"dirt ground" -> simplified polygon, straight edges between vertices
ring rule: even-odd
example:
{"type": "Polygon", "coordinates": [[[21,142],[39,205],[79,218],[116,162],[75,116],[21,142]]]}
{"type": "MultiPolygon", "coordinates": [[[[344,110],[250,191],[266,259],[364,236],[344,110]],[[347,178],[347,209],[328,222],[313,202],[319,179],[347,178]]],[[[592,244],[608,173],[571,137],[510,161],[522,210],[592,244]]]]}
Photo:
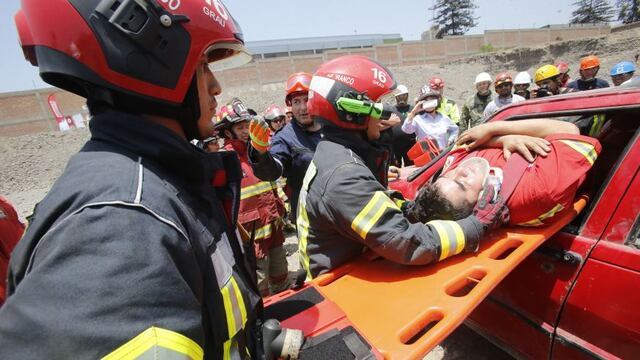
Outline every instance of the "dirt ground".
{"type": "MultiPolygon", "coordinates": [[[[514,76],[517,71],[527,70],[532,74],[538,66],[560,59],[571,63],[571,77],[576,77],[580,57],[593,53],[600,57],[602,64],[599,76],[609,81],[609,68],[621,60],[633,60],[640,49],[640,28],[601,37],[557,43],[549,46],[530,48],[523,47],[501,52],[473,56],[446,64],[414,66],[391,69],[398,81],[408,87],[412,97],[431,75],[440,75],[446,82],[445,95],[459,104],[474,93],[473,81],[477,73],[484,71],[494,74],[508,69],[514,76]]],[[[69,158],[78,151],[91,134],[85,129],[62,133],[56,132],[0,138],[0,194],[5,195],[14,203],[21,217],[25,218],[45,195],[62,172],[69,158]]],[[[470,330],[463,326],[441,345],[431,352],[425,359],[460,359],[464,358],[487,359],[506,359],[510,357],[490,344],[470,330]]],[[[233,96],[239,97],[260,113],[269,103],[281,103],[283,98],[283,83],[262,86],[225,89],[219,100],[222,104],[233,96]]],[[[287,242],[288,252],[293,254],[297,246],[295,237],[288,237],[287,242]]],[[[290,255],[292,270],[298,267],[297,260],[290,255]]]]}

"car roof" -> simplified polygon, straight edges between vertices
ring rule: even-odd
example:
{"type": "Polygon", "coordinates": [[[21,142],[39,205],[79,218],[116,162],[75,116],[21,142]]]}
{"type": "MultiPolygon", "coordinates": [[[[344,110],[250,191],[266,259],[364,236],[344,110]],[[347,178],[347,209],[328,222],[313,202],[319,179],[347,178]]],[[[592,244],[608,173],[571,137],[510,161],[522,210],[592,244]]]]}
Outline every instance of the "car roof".
{"type": "Polygon", "coordinates": [[[640,106],[640,76],[632,79],[624,85],[613,87],[571,93],[527,100],[503,107],[490,118],[489,121],[515,117],[520,118],[526,115],[536,115],[548,113],[577,112],[583,110],[598,110],[605,111],[612,108],[619,108],[640,106]]]}

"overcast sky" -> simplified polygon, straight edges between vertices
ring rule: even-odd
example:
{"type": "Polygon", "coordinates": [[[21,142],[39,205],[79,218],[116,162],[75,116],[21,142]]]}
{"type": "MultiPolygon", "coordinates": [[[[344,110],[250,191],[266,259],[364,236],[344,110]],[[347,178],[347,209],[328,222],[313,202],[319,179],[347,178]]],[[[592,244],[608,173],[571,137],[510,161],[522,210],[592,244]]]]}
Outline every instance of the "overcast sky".
{"type": "MultiPolygon", "coordinates": [[[[241,26],[247,41],[338,35],[385,33],[399,33],[406,40],[419,40],[422,32],[428,28],[433,13],[428,9],[434,0],[397,0],[393,1],[373,0],[322,0],[318,1],[264,0],[229,0],[224,2],[241,26]]],[[[481,34],[485,30],[540,27],[549,24],[567,23],[571,16],[573,0],[476,0],[478,24],[469,34],[481,34]]],[[[18,44],[13,16],[19,7],[19,0],[1,0],[0,5],[0,38],[3,53],[0,59],[0,71],[4,72],[0,86],[0,92],[24,90],[48,86],[39,79],[36,69],[25,61],[18,44]]]]}

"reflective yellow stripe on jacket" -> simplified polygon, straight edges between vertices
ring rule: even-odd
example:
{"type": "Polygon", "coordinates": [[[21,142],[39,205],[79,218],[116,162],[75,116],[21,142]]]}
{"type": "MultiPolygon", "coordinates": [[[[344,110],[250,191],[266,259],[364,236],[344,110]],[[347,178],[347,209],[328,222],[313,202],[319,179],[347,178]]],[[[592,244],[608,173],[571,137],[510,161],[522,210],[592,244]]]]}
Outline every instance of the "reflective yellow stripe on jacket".
{"type": "Polygon", "coordinates": [[[440,257],[437,261],[441,261],[449,257],[459,254],[465,248],[465,239],[463,231],[459,224],[454,221],[434,220],[427,223],[427,225],[431,225],[435,229],[439,236],[441,245],[440,257]]]}
{"type": "Polygon", "coordinates": [[[603,125],[606,119],[606,118],[605,114],[597,114],[593,116],[592,126],[590,127],[589,134],[587,134],[591,137],[595,137],[599,136],[600,133],[603,125]]]}
{"type": "Polygon", "coordinates": [[[254,239],[256,241],[263,239],[269,238],[272,234],[272,227],[273,223],[270,223],[266,225],[255,230],[254,239]]]}
{"type": "Polygon", "coordinates": [[[241,190],[241,201],[246,199],[260,194],[266,192],[277,189],[276,183],[267,181],[263,181],[243,188],[241,190]]]}
{"type": "Polygon", "coordinates": [[[162,359],[202,359],[204,354],[202,348],[192,340],[181,334],[166,329],[155,327],[150,327],[133,338],[129,341],[101,359],[105,360],[126,359],[151,358],[158,358],[157,354],[162,354],[162,359]]]}
{"type": "Polygon", "coordinates": [[[362,210],[355,217],[351,224],[351,228],[364,240],[371,229],[378,221],[387,209],[393,209],[400,211],[399,207],[382,191],[376,191],[372,197],[362,210]]]}
{"type": "Polygon", "coordinates": [[[569,146],[581,154],[588,160],[591,165],[593,165],[598,156],[594,146],[587,142],[576,140],[559,140],[563,143],[569,146]]]}
{"type": "Polygon", "coordinates": [[[234,277],[232,275],[227,284],[220,290],[223,298],[229,338],[224,344],[224,359],[240,359],[245,357],[240,355],[235,337],[245,326],[247,319],[247,315],[242,294],[238,285],[234,277]]]}
{"type": "Polygon", "coordinates": [[[309,220],[306,208],[306,200],[309,187],[311,182],[317,174],[317,169],[312,160],[303,179],[303,183],[299,197],[298,209],[298,213],[296,221],[297,227],[300,259],[301,265],[305,268],[307,275],[307,280],[313,279],[310,270],[310,260],[306,250],[309,230],[309,220]]]}
{"type": "Polygon", "coordinates": [[[564,208],[561,204],[557,204],[550,210],[541,215],[534,219],[529,221],[517,224],[518,225],[520,226],[535,227],[544,225],[543,220],[553,217],[556,214],[563,210],[564,210],[564,208]]]}

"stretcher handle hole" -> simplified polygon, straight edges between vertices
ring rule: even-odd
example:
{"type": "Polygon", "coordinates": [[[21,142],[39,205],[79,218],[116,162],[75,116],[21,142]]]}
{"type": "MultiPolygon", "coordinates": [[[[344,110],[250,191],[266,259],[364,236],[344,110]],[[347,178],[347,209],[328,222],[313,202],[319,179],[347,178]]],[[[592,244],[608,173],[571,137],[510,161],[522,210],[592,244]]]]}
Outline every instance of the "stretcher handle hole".
{"type": "Polygon", "coordinates": [[[503,260],[509,257],[509,255],[515,251],[519,247],[523,244],[523,241],[516,239],[510,239],[499,243],[497,247],[489,254],[489,259],[499,260],[503,260]]]}
{"type": "Polygon", "coordinates": [[[444,318],[444,315],[442,311],[438,309],[428,309],[427,311],[417,317],[414,321],[403,328],[400,332],[400,341],[406,345],[411,345],[415,343],[423,337],[430,330],[444,318]]]}
{"type": "Polygon", "coordinates": [[[487,274],[486,270],[479,268],[474,268],[464,273],[464,274],[448,284],[445,288],[445,292],[450,296],[455,297],[463,297],[469,294],[476,286],[487,274]]]}

